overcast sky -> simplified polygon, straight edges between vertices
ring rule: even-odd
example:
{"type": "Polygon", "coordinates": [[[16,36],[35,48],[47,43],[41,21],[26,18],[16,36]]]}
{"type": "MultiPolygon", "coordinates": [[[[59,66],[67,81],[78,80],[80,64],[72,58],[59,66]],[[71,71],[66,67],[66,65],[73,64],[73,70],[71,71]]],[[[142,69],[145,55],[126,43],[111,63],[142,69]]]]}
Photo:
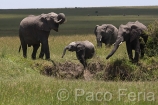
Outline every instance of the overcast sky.
{"type": "Polygon", "coordinates": [[[0,9],[12,9],[29,8],[57,8],[74,7],[98,7],[115,6],[158,6],[158,0],[0,0],[0,9]]]}

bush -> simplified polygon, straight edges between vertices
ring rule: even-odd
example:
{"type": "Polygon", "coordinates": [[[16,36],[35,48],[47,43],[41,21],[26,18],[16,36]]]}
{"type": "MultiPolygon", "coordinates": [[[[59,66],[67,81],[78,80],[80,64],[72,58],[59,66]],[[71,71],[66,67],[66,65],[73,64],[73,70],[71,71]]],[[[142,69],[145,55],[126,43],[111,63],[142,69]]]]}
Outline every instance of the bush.
{"type": "Polygon", "coordinates": [[[155,20],[155,21],[148,25],[148,29],[147,33],[149,36],[147,44],[147,48],[146,52],[147,56],[152,57],[153,56],[157,56],[158,54],[158,20],[155,20]]]}

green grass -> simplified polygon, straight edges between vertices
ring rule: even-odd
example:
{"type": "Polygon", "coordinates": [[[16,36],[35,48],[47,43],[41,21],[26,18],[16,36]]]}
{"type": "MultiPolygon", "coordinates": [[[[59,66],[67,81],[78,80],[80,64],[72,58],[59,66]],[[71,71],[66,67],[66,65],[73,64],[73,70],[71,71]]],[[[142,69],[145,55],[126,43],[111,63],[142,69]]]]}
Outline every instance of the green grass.
{"type": "MultiPolygon", "coordinates": [[[[1,105],[41,105],[45,104],[52,105],[52,104],[67,105],[73,104],[78,105],[106,105],[104,104],[112,105],[116,104],[118,105],[122,105],[122,103],[128,104],[145,105],[156,105],[158,97],[157,96],[158,92],[157,81],[157,67],[155,71],[152,65],[156,66],[157,58],[144,58],[144,60],[141,60],[141,65],[140,67],[136,65],[132,64],[128,61],[126,52],[125,48],[125,44],[121,45],[115,55],[109,60],[105,60],[105,57],[112,48],[108,48],[96,49],[97,56],[90,60],[89,62],[100,62],[107,66],[115,64],[112,68],[118,68],[118,70],[124,67],[126,68],[122,69],[126,71],[131,70],[135,70],[135,76],[133,80],[129,82],[130,81],[122,81],[118,78],[114,78],[113,81],[107,81],[109,80],[104,81],[100,78],[102,74],[97,74],[97,78],[89,81],[86,81],[83,79],[74,80],[76,79],[63,79],[52,77],[48,77],[40,74],[40,68],[35,64],[41,64],[45,66],[52,65],[50,62],[43,60],[38,59],[32,61],[30,56],[26,60],[22,56],[22,51],[20,54],[18,53],[19,41],[18,37],[0,37],[0,44],[2,47],[0,50],[0,75],[1,73],[0,81],[1,95],[0,101],[1,105]],[[66,89],[69,93],[69,98],[64,101],[58,99],[58,91],[63,90],[61,89],[66,89]],[[146,72],[146,70],[155,72],[153,75],[143,72],[143,68],[146,72]],[[121,94],[126,94],[126,96],[121,95],[121,97],[118,93],[121,88],[121,94]],[[132,96],[128,96],[128,94],[135,94],[134,99],[132,96]],[[125,61],[121,61],[123,56],[125,61]],[[75,91],[80,92],[75,94],[75,91]],[[104,94],[107,95],[107,97],[104,97],[104,94]],[[135,78],[138,82],[134,81],[135,78]],[[154,75],[156,77],[150,77],[154,75]],[[110,98],[112,93],[112,99],[110,98]],[[153,94],[155,96],[149,96],[153,94]],[[150,101],[153,99],[154,97],[154,101],[150,101]],[[120,100],[119,101],[119,96],[120,96],[120,100]],[[149,93],[152,92],[152,94],[149,93]]],[[[63,62],[69,61],[79,63],[75,56],[75,53],[67,52],[63,60],[61,57],[62,51],[65,45],[74,40],[83,40],[88,38],[91,42],[95,43],[95,39],[94,35],[75,35],[73,36],[57,36],[49,38],[51,54],[51,58],[56,62],[63,62]],[[63,37],[65,41],[62,41],[63,37]]],[[[28,49],[28,55],[32,55],[31,54],[31,48],[28,49]]],[[[66,93],[62,93],[65,95],[66,93]]]]}
{"type": "MultiPolygon", "coordinates": [[[[109,23],[113,24],[118,27],[120,24],[124,24],[129,21],[134,21],[138,20],[143,23],[147,25],[151,22],[157,19],[158,15],[158,7],[107,7],[105,8],[81,8],[71,9],[67,8],[61,9],[44,9],[4,10],[0,10],[0,52],[0,105],[117,105],[158,105],[158,88],[157,84],[158,76],[158,68],[157,64],[158,62],[158,57],[148,57],[146,56],[142,59],[140,61],[138,65],[132,63],[128,61],[127,52],[126,53],[125,43],[122,44],[114,55],[108,60],[104,59],[110,51],[111,51],[112,47],[108,48],[103,46],[103,48],[96,48],[96,56],[92,59],[88,61],[91,64],[100,63],[105,66],[104,70],[109,72],[102,71],[97,73],[95,78],[89,81],[87,81],[81,78],[79,79],[65,79],[57,78],[53,76],[46,76],[40,74],[41,67],[46,66],[53,66],[51,62],[44,60],[36,59],[38,60],[32,60],[31,57],[32,48],[28,48],[28,58],[24,59],[22,56],[22,51],[18,54],[18,50],[20,43],[18,36],[18,29],[21,19],[28,15],[32,14],[36,14],[47,13],[53,11],[58,13],[61,12],[65,13],[67,17],[67,22],[61,26],[58,33],[51,31],[51,34],[49,38],[49,42],[51,55],[51,59],[53,59],[55,63],[64,63],[70,61],[79,64],[79,62],[76,58],[75,53],[67,52],[63,59],[61,57],[64,47],[73,41],[82,40],[90,40],[96,47],[96,41],[93,32],[94,27],[98,24],[109,23]],[[130,74],[125,80],[121,79],[121,72],[130,74]],[[105,72],[108,77],[112,76],[114,78],[108,79],[102,78],[105,72]],[[67,90],[59,95],[59,93],[61,89],[67,90]],[[95,10],[99,11],[98,12],[98,16],[96,16],[95,10]],[[91,16],[87,16],[88,13],[91,16]],[[123,16],[124,13],[127,16],[123,16]],[[119,89],[121,93],[119,95],[119,89]],[[136,16],[139,14],[141,16],[136,16]]],[[[39,54],[39,48],[37,56],[39,54]]]]}
{"type": "Polygon", "coordinates": [[[19,77],[19,78],[7,81],[2,81],[0,86],[2,91],[1,92],[1,97],[0,99],[1,105],[44,105],[42,104],[51,105],[71,105],[69,104],[78,105],[106,105],[104,104],[113,105],[115,104],[120,105],[124,104],[127,105],[132,105],[130,104],[139,105],[156,105],[157,103],[157,91],[158,87],[157,86],[157,82],[106,82],[106,83],[102,81],[87,81],[87,82],[83,80],[61,80],[45,77],[38,75],[26,75],[28,76],[19,77]],[[58,92],[62,92],[62,90],[66,91],[66,93],[62,93],[60,99],[60,93],[58,92]],[[124,94],[126,95],[121,95],[124,94]]]}
{"type": "Polygon", "coordinates": [[[115,25],[117,27],[119,27],[120,24],[125,24],[129,21],[134,21],[138,20],[146,25],[147,25],[152,21],[153,21],[158,18],[158,12],[157,14],[158,8],[158,7],[154,6],[156,7],[114,7],[94,8],[73,8],[53,9],[24,9],[18,10],[20,9],[10,10],[11,9],[5,10],[0,10],[0,24],[0,36],[8,35],[12,36],[14,35],[18,35],[18,30],[20,21],[25,17],[31,14],[35,15],[39,15],[39,14],[52,12],[61,13],[61,12],[65,13],[65,14],[67,18],[67,23],[66,23],[60,27],[59,32],[60,33],[53,32],[50,34],[57,35],[65,35],[84,34],[93,34],[94,27],[98,24],[100,25],[105,23],[106,25],[107,23],[115,25]],[[94,12],[98,11],[98,13],[97,14],[94,12]],[[125,15],[125,16],[122,15],[126,14],[125,15]],[[87,15],[89,14],[90,16],[87,15]]]}

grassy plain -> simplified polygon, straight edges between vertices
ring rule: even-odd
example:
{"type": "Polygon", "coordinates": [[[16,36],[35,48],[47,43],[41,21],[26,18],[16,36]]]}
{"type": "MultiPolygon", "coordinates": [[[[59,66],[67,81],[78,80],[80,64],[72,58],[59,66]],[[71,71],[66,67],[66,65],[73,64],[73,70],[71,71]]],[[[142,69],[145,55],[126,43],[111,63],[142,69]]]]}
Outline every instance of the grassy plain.
{"type": "Polygon", "coordinates": [[[63,49],[66,45],[73,41],[78,40],[87,40],[91,41],[95,46],[96,44],[95,37],[93,31],[95,25],[100,24],[107,23],[115,25],[117,28],[121,24],[125,24],[129,21],[134,21],[138,20],[146,25],[158,18],[158,7],[108,7],[104,8],[74,8],[52,9],[34,9],[0,10],[0,94],[0,104],[3,105],[117,105],[158,105],[158,88],[157,84],[158,74],[158,67],[157,65],[158,61],[158,57],[150,57],[145,56],[145,58],[140,60],[140,64],[136,65],[129,62],[126,53],[125,44],[121,45],[120,47],[113,57],[109,60],[105,60],[106,55],[110,52],[111,48],[104,47],[100,49],[96,48],[96,56],[88,62],[102,62],[108,66],[112,63],[115,67],[115,62],[119,64],[117,68],[124,66],[126,67],[122,70],[133,70],[132,74],[136,75],[132,81],[120,81],[122,80],[105,81],[97,79],[86,81],[83,79],[65,79],[50,77],[45,76],[40,74],[39,68],[34,65],[38,63],[48,65],[50,64],[50,62],[43,60],[38,59],[33,61],[30,57],[32,49],[30,47],[28,50],[28,58],[24,59],[22,56],[22,51],[19,55],[18,50],[20,43],[18,36],[18,29],[20,21],[26,16],[31,14],[35,14],[48,13],[53,11],[58,13],[62,12],[66,14],[67,22],[61,26],[58,33],[52,31],[49,40],[50,50],[51,54],[51,58],[56,62],[65,62],[69,61],[79,63],[75,56],[75,53],[67,52],[63,60],[61,57],[63,49]],[[119,63],[122,59],[124,62],[119,63]]]}

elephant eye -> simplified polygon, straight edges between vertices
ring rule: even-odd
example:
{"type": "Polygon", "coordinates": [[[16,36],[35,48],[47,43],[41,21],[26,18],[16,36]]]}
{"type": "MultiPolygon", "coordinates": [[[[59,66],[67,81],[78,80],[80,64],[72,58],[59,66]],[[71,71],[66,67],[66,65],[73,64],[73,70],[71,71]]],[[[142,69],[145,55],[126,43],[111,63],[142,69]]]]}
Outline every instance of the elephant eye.
{"type": "Polygon", "coordinates": [[[73,48],[75,47],[71,45],[71,48],[73,48]]]}
{"type": "Polygon", "coordinates": [[[101,35],[102,34],[105,32],[101,31],[101,35]]]}
{"type": "Polygon", "coordinates": [[[124,32],[123,31],[122,36],[125,36],[126,34],[126,32],[124,32]]]}
{"type": "Polygon", "coordinates": [[[102,31],[104,32],[106,29],[107,28],[103,28],[102,31]]]}

